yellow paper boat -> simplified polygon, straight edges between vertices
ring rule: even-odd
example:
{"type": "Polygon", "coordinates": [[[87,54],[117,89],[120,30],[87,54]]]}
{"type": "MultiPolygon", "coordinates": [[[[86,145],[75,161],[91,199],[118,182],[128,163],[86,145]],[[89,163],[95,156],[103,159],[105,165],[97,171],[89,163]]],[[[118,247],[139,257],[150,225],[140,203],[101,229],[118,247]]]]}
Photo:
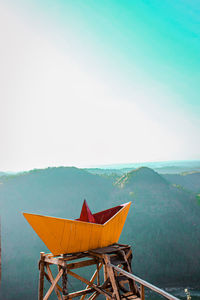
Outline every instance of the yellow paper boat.
{"type": "Polygon", "coordinates": [[[121,233],[130,207],[131,202],[126,203],[95,214],[91,213],[87,204],[84,200],[80,218],[76,220],[71,220],[26,213],[22,213],[26,219],[54,256],[57,255],[69,253],[80,252],[102,247],[105,247],[118,242],[121,233]]]}

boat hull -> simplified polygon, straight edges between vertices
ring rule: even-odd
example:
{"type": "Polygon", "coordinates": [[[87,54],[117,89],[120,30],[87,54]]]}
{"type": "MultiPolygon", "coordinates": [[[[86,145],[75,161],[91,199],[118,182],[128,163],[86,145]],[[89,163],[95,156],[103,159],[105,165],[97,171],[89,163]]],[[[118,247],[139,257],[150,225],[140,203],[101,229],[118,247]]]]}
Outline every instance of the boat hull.
{"type": "Polygon", "coordinates": [[[53,255],[58,255],[68,253],[80,252],[88,250],[107,246],[118,242],[121,233],[129,210],[131,203],[130,202],[123,205],[121,209],[110,219],[104,224],[98,224],[86,222],[75,220],[71,220],[51,217],[32,214],[24,213],[23,214],[26,219],[53,255]]]}

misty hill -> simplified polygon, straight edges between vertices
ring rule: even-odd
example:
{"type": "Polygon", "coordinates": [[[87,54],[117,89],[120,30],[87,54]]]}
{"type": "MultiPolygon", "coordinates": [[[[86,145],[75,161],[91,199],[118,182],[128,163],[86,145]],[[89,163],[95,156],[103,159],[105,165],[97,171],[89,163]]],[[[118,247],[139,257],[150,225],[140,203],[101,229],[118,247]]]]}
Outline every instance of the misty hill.
{"type": "Polygon", "coordinates": [[[188,172],[190,173],[174,174],[166,174],[162,176],[167,179],[170,182],[183,187],[186,189],[195,193],[200,193],[200,172],[188,172]]]}
{"type": "Polygon", "coordinates": [[[185,172],[200,172],[200,161],[168,161],[164,162],[153,162],[137,163],[123,164],[119,164],[96,168],[88,168],[84,170],[87,170],[93,174],[105,175],[109,175],[113,174],[122,176],[122,175],[132,171],[141,167],[147,167],[152,169],[160,174],[177,174],[185,172]]]}
{"type": "Polygon", "coordinates": [[[2,222],[2,243],[3,247],[2,262],[3,266],[1,292],[1,299],[32,299],[36,299],[38,274],[37,263],[40,251],[48,251],[21,214],[22,211],[75,219],[79,216],[83,199],[86,198],[92,211],[99,211],[132,200],[133,202],[120,242],[132,244],[134,254],[133,267],[134,273],[155,284],[174,286],[196,285],[200,280],[200,268],[199,264],[200,256],[199,250],[200,246],[199,236],[200,226],[200,207],[191,193],[173,186],[168,180],[149,168],[140,168],[120,177],[113,186],[113,178],[108,178],[92,174],[83,169],[64,168],[50,168],[42,170],[35,170],[21,174],[1,177],[0,182],[0,199],[2,222]],[[19,289],[19,286],[27,286],[31,289],[19,289]]]}
{"type": "Polygon", "coordinates": [[[7,175],[6,174],[5,172],[0,172],[0,177],[3,176],[7,175]]]}
{"type": "Polygon", "coordinates": [[[176,188],[160,175],[154,171],[148,168],[140,168],[129,173],[121,177],[116,183],[119,187],[128,193],[133,198],[133,207],[132,209],[133,219],[128,219],[128,228],[126,233],[134,243],[135,247],[139,251],[135,251],[135,259],[137,262],[142,260],[143,264],[142,270],[135,269],[146,278],[150,279],[150,271],[155,275],[154,280],[159,282],[162,277],[162,284],[178,284],[180,276],[184,282],[188,282],[192,280],[189,274],[194,273],[199,277],[199,267],[196,259],[199,257],[198,250],[200,246],[199,234],[200,228],[200,207],[197,203],[196,199],[188,192],[182,189],[176,188]],[[154,262],[150,266],[147,260],[152,261],[152,256],[154,262]],[[181,276],[177,274],[182,270],[181,276]]]}
{"type": "MultiPolygon", "coordinates": [[[[23,211],[53,216],[69,218],[75,218],[79,217],[83,199],[86,198],[92,210],[101,210],[111,206],[113,202],[117,203],[117,193],[115,193],[116,187],[113,187],[112,180],[106,179],[99,176],[95,176],[85,171],[75,168],[50,168],[43,170],[36,170],[16,175],[0,177],[0,203],[2,230],[2,269],[1,299],[12,299],[17,297],[20,299],[36,299],[37,291],[37,264],[38,256],[40,251],[48,251],[44,245],[25,220],[22,215],[23,211]],[[31,287],[32,295],[29,290],[23,288],[19,290],[19,286],[27,286],[31,287]],[[16,290],[19,292],[16,296],[16,290]]],[[[118,203],[122,203],[120,198],[118,203]]]]}
{"type": "Polygon", "coordinates": [[[131,187],[132,189],[132,185],[136,186],[137,185],[138,187],[142,185],[142,187],[146,186],[146,184],[149,188],[152,184],[152,188],[155,185],[159,185],[162,187],[166,185],[167,184],[168,185],[167,181],[161,176],[152,169],[151,169],[147,167],[141,167],[139,168],[131,171],[119,178],[116,183],[118,185],[122,188],[126,188],[131,187]]]}
{"type": "Polygon", "coordinates": [[[127,173],[134,169],[132,168],[127,168],[115,169],[111,169],[95,168],[88,168],[84,170],[87,170],[89,173],[97,175],[110,176],[114,178],[117,178],[115,177],[121,176],[126,173],[127,173]]]}

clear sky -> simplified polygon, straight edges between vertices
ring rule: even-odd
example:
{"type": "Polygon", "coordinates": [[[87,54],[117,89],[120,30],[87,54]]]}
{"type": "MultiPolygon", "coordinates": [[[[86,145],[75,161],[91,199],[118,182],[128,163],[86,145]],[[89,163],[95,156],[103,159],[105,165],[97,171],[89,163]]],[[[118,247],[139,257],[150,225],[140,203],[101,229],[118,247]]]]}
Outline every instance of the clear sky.
{"type": "Polygon", "coordinates": [[[80,0],[0,0],[0,125],[0,171],[13,170],[23,170],[63,165],[88,166],[106,164],[139,162],[144,161],[191,160],[200,159],[200,4],[199,0],[80,0]]]}

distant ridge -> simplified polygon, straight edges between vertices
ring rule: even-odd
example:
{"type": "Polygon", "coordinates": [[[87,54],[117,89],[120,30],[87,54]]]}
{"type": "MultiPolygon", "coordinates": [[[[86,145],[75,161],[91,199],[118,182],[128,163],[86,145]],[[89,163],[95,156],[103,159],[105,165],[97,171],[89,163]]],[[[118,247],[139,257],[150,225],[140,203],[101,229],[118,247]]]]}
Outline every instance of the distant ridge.
{"type": "Polygon", "coordinates": [[[98,174],[102,173],[101,174],[105,172],[114,173],[125,173],[143,166],[146,167],[153,169],[159,173],[169,173],[174,174],[184,172],[196,171],[200,171],[200,162],[199,160],[196,160],[192,161],[173,161],[153,162],[132,163],[120,164],[104,165],[91,168],[85,168],[94,173],[98,174]]]}

